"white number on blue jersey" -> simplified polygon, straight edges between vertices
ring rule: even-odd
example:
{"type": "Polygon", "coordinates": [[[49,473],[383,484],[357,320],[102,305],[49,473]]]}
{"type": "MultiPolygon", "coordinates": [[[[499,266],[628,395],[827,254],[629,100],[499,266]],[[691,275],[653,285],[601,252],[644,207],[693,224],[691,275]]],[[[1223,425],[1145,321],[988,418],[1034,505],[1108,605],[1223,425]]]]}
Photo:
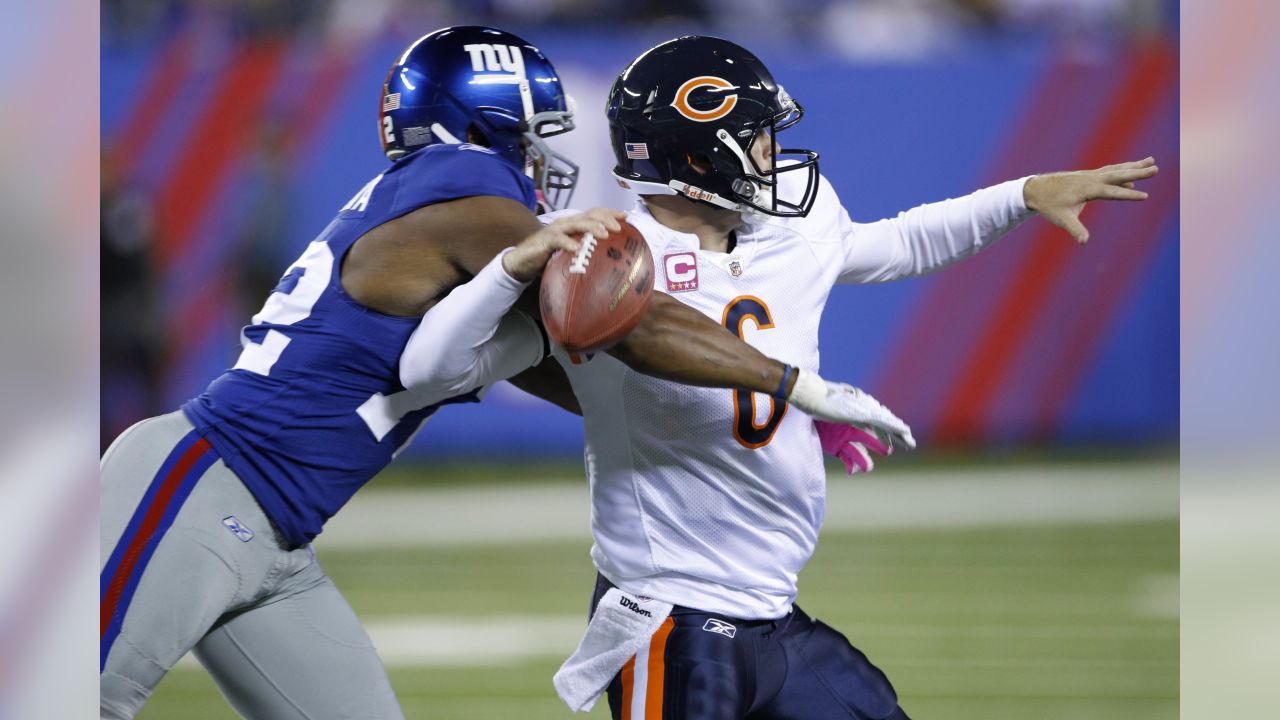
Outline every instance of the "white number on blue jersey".
{"type": "MultiPolygon", "coordinates": [[[[273,291],[260,312],[253,316],[251,324],[292,325],[308,317],[329,283],[333,269],[334,257],[327,243],[321,240],[310,243],[305,253],[288,268],[282,277],[281,286],[292,280],[293,286],[286,291],[273,291]]],[[[290,342],[290,338],[284,333],[271,328],[260,343],[252,341],[242,332],[242,352],[234,367],[267,376],[290,342]]]]}
{"type": "MultiPolygon", "coordinates": [[[[383,177],[383,174],[379,174],[367,183],[342,209],[343,212],[350,211],[363,213],[365,212],[369,201],[376,187],[383,177]]],[[[387,115],[384,119],[384,129],[387,134],[387,142],[392,142],[391,131],[391,118],[387,115]]]]}
{"type": "Polygon", "coordinates": [[[386,396],[380,393],[375,394],[357,409],[357,413],[362,418],[376,439],[379,443],[408,413],[419,410],[432,404],[432,400],[410,390],[406,390],[386,396]]]}
{"type": "MultiPolygon", "coordinates": [[[[279,286],[289,288],[272,292],[261,311],[252,317],[251,324],[291,325],[306,319],[330,282],[334,264],[334,255],[325,241],[311,242],[305,253],[285,271],[279,286]]],[[[388,396],[377,392],[356,411],[379,442],[409,413],[431,405],[433,400],[406,389],[388,396]]],[[[243,350],[234,368],[269,376],[271,370],[291,341],[285,333],[273,328],[267,331],[261,342],[255,342],[242,333],[243,350]]],[[[353,199],[349,206],[366,203],[380,175],[353,199]]]]}

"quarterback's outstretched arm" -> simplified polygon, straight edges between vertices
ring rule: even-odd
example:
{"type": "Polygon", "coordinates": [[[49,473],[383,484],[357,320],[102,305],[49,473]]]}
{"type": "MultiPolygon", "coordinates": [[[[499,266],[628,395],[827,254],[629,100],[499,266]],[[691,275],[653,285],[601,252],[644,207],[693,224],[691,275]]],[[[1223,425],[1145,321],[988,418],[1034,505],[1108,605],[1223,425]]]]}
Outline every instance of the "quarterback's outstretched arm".
{"type": "Polygon", "coordinates": [[[881,282],[926,274],[974,254],[994,242],[1036,212],[1083,244],[1088,238],[1088,232],[1077,216],[1089,200],[1145,200],[1147,194],[1133,188],[1133,182],[1154,176],[1159,171],[1151,157],[1141,161],[1108,166],[1096,170],[1038,175],[998,184],[963,197],[919,206],[889,219],[864,224],[852,222],[841,207],[836,229],[844,244],[845,260],[840,282],[851,283],[881,282]]]}
{"type": "Polygon", "coordinates": [[[1012,229],[1031,214],[1023,199],[1023,188],[1028,179],[1024,178],[982,189],[964,197],[918,206],[891,218],[864,224],[851,221],[844,209],[840,209],[839,233],[844,245],[844,266],[839,281],[843,283],[861,283],[882,282],[926,274],[974,254],[1012,229]]]}

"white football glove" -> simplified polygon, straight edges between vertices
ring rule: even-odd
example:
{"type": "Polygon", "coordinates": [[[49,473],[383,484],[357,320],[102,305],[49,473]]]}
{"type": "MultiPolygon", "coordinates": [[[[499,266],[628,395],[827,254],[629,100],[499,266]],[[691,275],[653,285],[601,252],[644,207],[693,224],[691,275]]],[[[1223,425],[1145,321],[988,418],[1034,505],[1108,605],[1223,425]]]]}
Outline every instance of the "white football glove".
{"type": "Polygon", "coordinates": [[[858,425],[867,426],[888,443],[896,443],[911,449],[917,447],[909,426],[868,393],[847,384],[827,381],[815,373],[797,369],[797,380],[786,401],[816,419],[847,425],[858,425]]]}

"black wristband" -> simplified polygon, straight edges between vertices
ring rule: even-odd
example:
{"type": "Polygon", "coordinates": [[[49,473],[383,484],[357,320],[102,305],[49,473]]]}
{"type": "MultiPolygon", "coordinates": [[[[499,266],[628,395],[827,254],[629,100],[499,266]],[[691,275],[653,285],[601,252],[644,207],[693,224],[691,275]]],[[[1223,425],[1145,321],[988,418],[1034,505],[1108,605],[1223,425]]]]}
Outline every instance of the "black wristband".
{"type": "Polygon", "coordinates": [[[784,370],[781,382],[777,390],[771,396],[783,400],[787,399],[787,395],[786,390],[788,382],[797,371],[794,367],[788,364],[784,364],[784,370]]]}

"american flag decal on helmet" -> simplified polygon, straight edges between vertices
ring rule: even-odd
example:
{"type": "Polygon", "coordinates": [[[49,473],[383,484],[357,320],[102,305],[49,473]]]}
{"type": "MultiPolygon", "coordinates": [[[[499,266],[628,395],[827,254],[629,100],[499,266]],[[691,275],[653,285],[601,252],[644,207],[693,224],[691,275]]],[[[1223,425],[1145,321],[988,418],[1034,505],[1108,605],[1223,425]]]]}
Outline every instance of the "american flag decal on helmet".
{"type": "Polygon", "coordinates": [[[649,155],[646,143],[624,143],[626,157],[630,159],[638,159],[649,160],[649,155]]]}
{"type": "Polygon", "coordinates": [[[400,109],[400,100],[401,94],[397,92],[398,93],[388,93],[384,99],[382,109],[385,112],[400,109]]]}

